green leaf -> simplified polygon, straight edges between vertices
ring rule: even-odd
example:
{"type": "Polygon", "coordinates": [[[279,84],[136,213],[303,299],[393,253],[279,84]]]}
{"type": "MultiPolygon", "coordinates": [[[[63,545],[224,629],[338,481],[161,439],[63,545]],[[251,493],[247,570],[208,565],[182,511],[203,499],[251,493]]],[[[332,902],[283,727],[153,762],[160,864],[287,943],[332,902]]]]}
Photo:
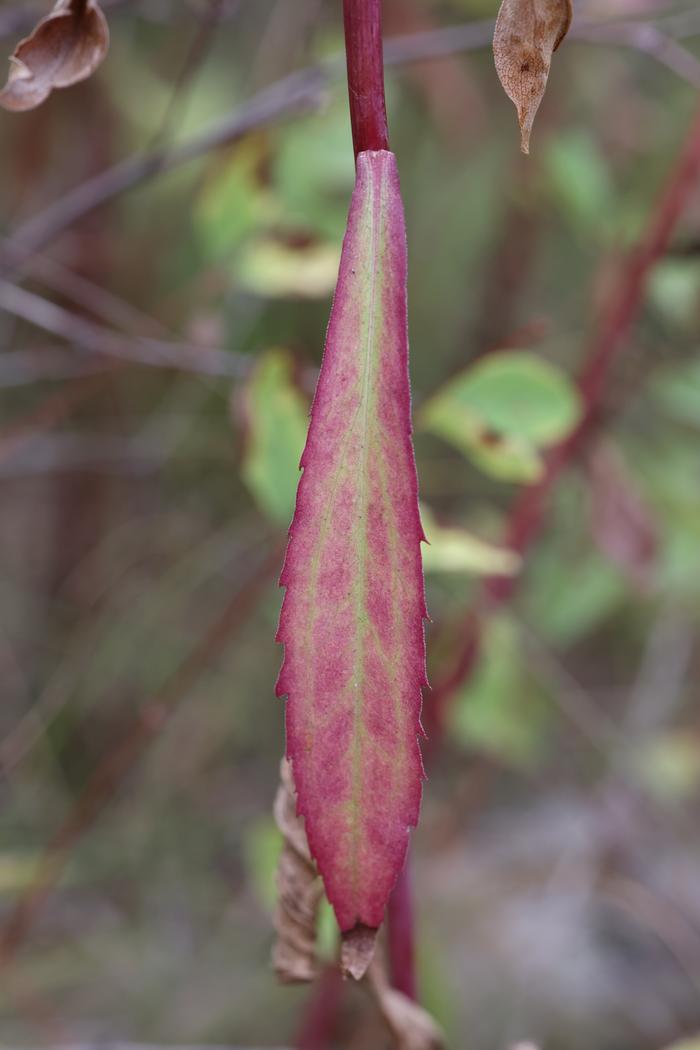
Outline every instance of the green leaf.
{"type": "Polygon", "coordinates": [[[594,138],[586,133],[570,132],[556,137],[548,143],[545,153],[545,172],[553,194],[566,216],[577,230],[586,235],[611,236],[611,217],[616,216],[614,191],[605,159],[594,138]]]}
{"type": "Polygon", "coordinates": [[[560,550],[555,547],[540,553],[529,576],[526,597],[528,613],[537,628],[547,639],[561,645],[573,644],[593,630],[619,607],[626,594],[625,582],[620,572],[595,551],[577,550],[560,550]]]}
{"type": "Polygon", "coordinates": [[[652,302],[667,320],[688,330],[694,330],[697,323],[700,304],[700,265],[695,257],[686,259],[666,259],[655,267],[650,276],[649,285],[649,295],[652,302]]]}
{"type": "Polygon", "coordinates": [[[250,235],[267,228],[279,218],[280,207],[272,192],[260,179],[259,172],[265,161],[265,141],[261,136],[252,136],[237,147],[226,163],[216,168],[213,175],[206,181],[197,201],[194,213],[195,230],[208,258],[215,260],[230,257],[250,235]]]}
{"type": "MultiPolygon", "coordinates": [[[[244,857],[249,884],[262,905],[270,914],[274,913],[278,901],[277,876],[277,868],[283,845],[283,837],[272,817],[260,817],[250,827],[244,835],[244,857]]],[[[333,909],[325,896],[320,899],[317,918],[316,951],[319,959],[330,964],[337,956],[339,932],[333,909]]]]}
{"type": "Polygon", "coordinates": [[[333,965],[338,955],[339,930],[334,911],[327,898],[324,896],[320,899],[317,917],[316,952],[319,959],[333,965]]]}
{"type": "Polygon", "coordinates": [[[348,190],[355,176],[351,152],[331,149],[323,128],[348,135],[345,119],[327,127],[328,119],[311,121],[318,133],[313,145],[308,133],[283,137],[278,153],[271,157],[269,142],[264,135],[253,136],[239,146],[225,164],[218,166],[200,194],[195,212],[195,229],[209,259],[226,262],[234,278],[245,290],[266,298],[292,297],[315,298],[331,295],[337,275],[348,190]],[[268,176],[271,163],[274,177],[268,176]]]}
{"type": "Polygon", "coordinates": [[[247,430],[242,476],[262,510],[273,520],[286,526],[292,518],[299,475],[299,462],[305,441],[308,416],[305,400],[293,383],[293,362],[291,356],[283,350],[269,350],[261,359],[253,371],[244,394],[244,400],[247,430]]]}
{"type": "Polygon", "coordinates": [[[250,884],[264,907],[270,912],[274,911],[277,896],[276,881],[276,870],[283,843],[282,835],[271,817],[261,817],[250,827],[244,837],[244,857],[250,884]]]}
{"type": "Polygon", "coordinates": [[[13,852],[1,852],[0,857],[0,894],[10,893],[14,894],[24,889],[30,884],[36,873],[38,860],[37,856],[33,854],[24,854],[13,852]]]}
{"type": "Polygon", "coordinates": [[[423,549],[423,565],[426,573],[470,573],[488,575],[513,575],[519,570],[521,559],[512,551],[489,544],[462,528],[452,527],[444,527],[438,524],[429,508],[423,504],[420,509],[424,532],[429,545],[423,549]]]}
{"type": "Polygon", "coordinates": [[[577,424],[581,413],[580,401],[575,387],[561,371],[535,355],[527,352],[510,351],[491,354],[450,381],[427,402],[419,417],[420,425],[445,439],[471,458],[486,473],[502,480],[530,482],[539,478],[542,469],[541,450],[565,438],[577,424]]]}
{"type": "Polygon", "coordinates": [[[636,744],[634,752],[631,756],[632,767],[648,791],[661,800],[670,803],[676,803],[690,798],[697,790],[700,780],[700,747],[694,734],[688,731],[676,730],[657,734],[641,744],[636,744]]]}
{"type": "Polygon", "coordinates": [[[494,755],[517,767],[529,767],[537,758],[541,745],[542,709],[533,705],[531,696],[526,695],[518,631],[512,620],[503,614],[490,619],[484,627],[481,640],[480,658],[477,670],[467,687],[457,696],[450,710],[450,727],[453,735],[458,741],[471,748],[477,748],[494,755]]]}
{"type": "Polygon", "coordinates": [[[272,236],[261,236],[252,240],[242,252],[236,266],[236,275],[241,285],[247,290],[262,297],[271,298],[322,298],[330,295],[335,284],[340,256],[341,244],[319,241],[297,246],[272,236]]]}
{"type": "Polygon", "coordinates": [[[658,401],[668,416],[680,422],[700,427],[700,358],[682,365],[669,367],[659,370],[653,378],[650,385],[652,394],[658,401]]]}
{"type": "Polygon", "coordinates": [[[345,99],[338,97],[333,103],[322,110],[281,129],[279,135],[277,152],[273,164],[274,181],[282,204],[285,225],[291,228],[304,228],[323,237],[340,241],[344,230],[347,211],[347,196],[354,183],[355,171],[350,130],[345,99]]]}

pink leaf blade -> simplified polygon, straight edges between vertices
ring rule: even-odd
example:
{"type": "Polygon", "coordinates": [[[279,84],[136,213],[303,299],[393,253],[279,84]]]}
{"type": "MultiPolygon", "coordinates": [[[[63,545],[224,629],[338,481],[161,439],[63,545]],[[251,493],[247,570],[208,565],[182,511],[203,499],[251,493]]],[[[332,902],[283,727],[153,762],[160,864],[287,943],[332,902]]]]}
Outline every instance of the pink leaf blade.
{"type": "Polygon", "coordinates": [[[286,645],[277,693],[287,696],[287,749],[310,844],[342,930],[381,925],[387,900],[404,861],[410,827],[418,821],[423,770],[419,746],[421,689],[426,683],[423,621],[426,616],[420,548],[422,538],[412,442],[406,303],[406,235],[396,162],[388,150],[360,153],[337,285],[307,442],[301,461],[303,470],[281,583],[286,589],[277,639],[286,645]]]}

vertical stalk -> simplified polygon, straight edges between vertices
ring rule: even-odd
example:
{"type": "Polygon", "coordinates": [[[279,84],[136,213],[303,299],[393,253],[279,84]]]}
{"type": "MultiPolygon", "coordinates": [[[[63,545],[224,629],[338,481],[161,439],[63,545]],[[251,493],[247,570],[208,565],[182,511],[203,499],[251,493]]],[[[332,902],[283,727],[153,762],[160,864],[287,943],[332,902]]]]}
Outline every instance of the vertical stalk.
{"type": "Polygon", "coordinates": [[[295,1043],[296,1050],[328,1050],[334,1043],[339,1025],[340,1010],[342,1005],[343,983],[340,972],[337,968],[329,966],[321,973],[309,999],[295,1043]]]}
{"type": "MultiPolygon", "coordinates": [[[[389,150],[389,144],[384,83],[381,0],[343,0],[346,55],[350,113],[355,157],[362,152],[370,150],[389,150]]],[[[414,922],[409,853],[387,908],[387,944],[392,985],[413,1000],[417,998],[414,951],[414,922]]]]}
{"type": "MultiPolygon", "coordinates": [[[[355,159],[362,152],[389,149],[384,82],[381,7],[381,0],[343,0],[345,40],[350,115],[355,159]]],[[[390,973],[394,986],[412,999],[417,998],[414,959],[414,921],[409,867],[410,855],[405,865],[387,906],[388,949],[390,973]]],[[[308,1004],[296,1042],[297,1050],[322,1050],[331,1044],[337,1020],[341,987],[338,971],[326,971],[319,982],[308,1004]]]]}
{"type": "Polygon", "coordinates": [[[415,1002],[418,998],[415,962],[415,943],[413,893],[409,853],[387,907],[387,948],[390,970],[390,977],[393,987],[415,1002]]]}
{"type": "Polygon", "coordinates": [[[349,102],[355,158],[361,152],[369,150],[387,150],[389,145],[384,86],[381,14],[381,0],[343,0],[349,102]]]}

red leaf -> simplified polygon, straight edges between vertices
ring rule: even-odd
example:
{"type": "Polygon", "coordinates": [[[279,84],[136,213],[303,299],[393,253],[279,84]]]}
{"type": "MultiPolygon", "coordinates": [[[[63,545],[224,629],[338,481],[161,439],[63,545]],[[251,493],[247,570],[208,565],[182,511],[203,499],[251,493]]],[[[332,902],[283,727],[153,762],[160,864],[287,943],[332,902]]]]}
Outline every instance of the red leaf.
{"type": "Polygon", "coordinates": [[[406,244],[404,219],[395,158],[390,152],[360,153],[337,286],[306,447],[301,462],[303,470],[281,583],[286,589],[278,635],[286,650],[276,692],[287,695],[287,749],[311,848],[342,931],[381,925],[387,900],[404,861],[410,827],[418,821],[423,771],[419,746],[421,687],[426,684],[423,621],[426,615],[420,549],[423,536],[417,504],[417,483],[411,436],[406,303],[406,244]]]}

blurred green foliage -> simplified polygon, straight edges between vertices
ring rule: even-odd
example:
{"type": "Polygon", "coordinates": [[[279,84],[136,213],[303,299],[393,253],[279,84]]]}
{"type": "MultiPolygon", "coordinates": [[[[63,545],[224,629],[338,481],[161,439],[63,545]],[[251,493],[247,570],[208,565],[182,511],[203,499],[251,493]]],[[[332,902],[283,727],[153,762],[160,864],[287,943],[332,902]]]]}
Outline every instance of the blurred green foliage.
{"type": "Polygon", "coordinates": [[[534,355],[524,352],[502,352],[490,355],[453,379],[424,405],[419,417],[420,423],[471,456],[482,470],[500,480],[527,482],[536,481],[542,475],[542,461],[538,451],[564,439],[574,428],[581,415],[575,389],[562,373],[534,355]]]}
{"type": "MultiPolygon", "coordinates": [[[[596,433],[618,449],[660,537],[643,582],[612,562],[599,542],[587,450],[555,487],[539,541],[520,566],[501,549],[510,508],[550,447],[577,424],[575,377],[628,249],[641,233],[685,133],[697,91],[648,52],[572,39],[558,51],[528,160],[519,157],[516,123],[485,48],[387,70],[390,122],[406,206],[410,267],[409,302],[417,459],[427,536],[429,677],[436,683],[455,665],[484,575],[517,572],[518,587],[508,608],[493,616],[485,602],[482,662],[453,698],[442,748],[432,751],[414,853],[422,992],[459,1049],[502,1050],[530,1037],[544,1050],[658,1050],[700,1027],[698,993],[700,739],[697,724],[700,515],[700,285],[697,195],[649,285],[643,311],[610,379],[596,433]]],[[[33,260],[17,278],[38,294],[121,333],[175,340],[191,350],[184,368],[144,368],[126,361],[89,379],[50,371],[54,352],[85,362],[83,350],[8,315],[1,317],[0,566],[0,920],[6,922],[45,848],[163,684],[171,682],[229,603],[241,599],[240,621],[185,688],[112,799],[82,836],[0,988],[1,1045],[117,1042],[259,1046],[292,1044],[308,992],[276,987],[268,967],[278,835],[269,816],[284,744],[283,704],[272,696],[280,655],[274,640],[280,597],[276,584],[354,174],[342,63],[313,111],[281,119],[197,160],[155,175],[80,221],[40,254],[96,288],[60,282],[33,260]],[[196,357],[211,346],[231,355],[241,381],[207,374],[196,357]]],[[[297,0],[224,1],[207,31],[207,3],[138,0],[109,6],[112,52],[94,80],[54,96],[35,114],[0,117],[3,235],[96,173],[160,142],[184,142],[271,82],[343,47],[339,3],[297,0]]],[[[385,0],[388,33],[413,33],[495,15],[496,0],[385,0]]],[[[384,1037],[362,995],[345,990],[336,1047],[379,1047],[384,1037]]],[[[577,5],[576,18],[693,17],[687,0],[656,8],[617,0],[577,5]]],[[[322,920],[322,953],[332,958],[336,939],[329,909],[322,920]]],[[[697,35],[682,42],[697,57],[697,35]]]]}
{"type": "Polygon", "coordinates": [[[242,468],[242,476],[257,499],[262,510],[274,521],[283,526],[289,523],[293,514],[300,459],[305,441],[308,419],[308,407],[292,381],[293,361],[287,353],[272,350],[261,356],[246,387],[244,411],[248,435],[242,468]]]}

